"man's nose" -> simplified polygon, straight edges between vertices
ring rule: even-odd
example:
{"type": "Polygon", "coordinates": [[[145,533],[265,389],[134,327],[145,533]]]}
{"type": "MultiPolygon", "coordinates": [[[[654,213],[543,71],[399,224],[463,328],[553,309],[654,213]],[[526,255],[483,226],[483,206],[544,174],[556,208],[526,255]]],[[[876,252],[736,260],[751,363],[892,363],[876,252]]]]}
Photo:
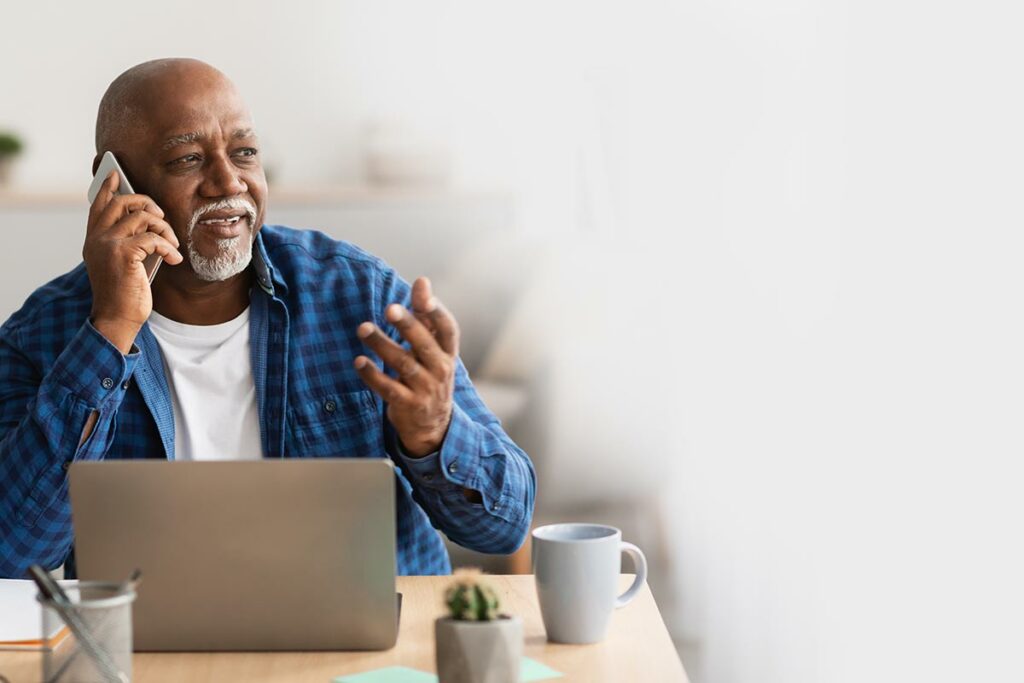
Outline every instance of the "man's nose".
{"type": "Polygon", "coordinates": [[[201,191],[204,196],[214,197],[225,196],[234,196],[246,192],[248,188],[242,177],[239,169],[226,157],[213,157],[208,163],[201,191]]]}

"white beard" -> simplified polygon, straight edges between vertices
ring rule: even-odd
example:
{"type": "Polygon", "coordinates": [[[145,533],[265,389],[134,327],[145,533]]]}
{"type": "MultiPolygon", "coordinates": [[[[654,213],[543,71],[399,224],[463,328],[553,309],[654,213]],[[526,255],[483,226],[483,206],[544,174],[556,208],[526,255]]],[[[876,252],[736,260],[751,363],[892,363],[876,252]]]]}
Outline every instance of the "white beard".
{"type": "Polygon", "coordinates": [[[187,235],[187,252],[192,270],[200,280],[211,282],[224,281],[244,271],[250,263],[252,254],[252,245],[255,235],[256,208],[246,200],[236,199],[222,200],[196,210],[188,224],[187,235]],[[208,257],[200,254],[195,247],[192,237],[193,230],[198,221],[207,213],[226,209],[242,209],[246,211],[250,230],[248,235],[216,240],[217,250],[216,256],[208,257]]]}
{"type": "Polygon", "coordinates": [[[250,235],[217,240],[218,252],[214,257],[203,256],[197,251],[190,237],[188,244],[189,260],[193,271],[200,280],[213,282],[226,280],[244,271],[250,263],[252,254],[252,229],[250,226],[250,235]]]}

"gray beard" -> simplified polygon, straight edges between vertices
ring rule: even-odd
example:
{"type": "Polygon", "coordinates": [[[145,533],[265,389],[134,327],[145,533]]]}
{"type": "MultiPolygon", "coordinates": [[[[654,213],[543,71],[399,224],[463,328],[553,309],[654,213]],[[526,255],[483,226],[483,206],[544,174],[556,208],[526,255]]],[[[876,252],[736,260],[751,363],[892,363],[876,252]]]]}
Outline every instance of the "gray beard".
{"type": "Polygon", "coordinates": [[[252,253],[252,228],[250,225],[250,235],[217,240],[218,252],[214,257],[202,256],[196,249],[190,235],[187,249],[191,267],[196,276],[201,280],[211,282],[224,281],[244,271],[251,261],[252,253]]]}
{"type": "Polygon", "coordinates": [[[255,235],[256,208],[246,200],[234,198],[215,202],[196,210],[187,226],[187,251],[191,267],[198,279],[210,282],[224,281],[244,271],[250,263],[252,254],[252,245],[255,235]],[[202,256],[195,247],[192,236],[196,224],[205,215],[213,211],[223,209],[243,209],[247,214],[250,231],[248,235],[216,240],[217,252],[213,257],[202,256]]]}

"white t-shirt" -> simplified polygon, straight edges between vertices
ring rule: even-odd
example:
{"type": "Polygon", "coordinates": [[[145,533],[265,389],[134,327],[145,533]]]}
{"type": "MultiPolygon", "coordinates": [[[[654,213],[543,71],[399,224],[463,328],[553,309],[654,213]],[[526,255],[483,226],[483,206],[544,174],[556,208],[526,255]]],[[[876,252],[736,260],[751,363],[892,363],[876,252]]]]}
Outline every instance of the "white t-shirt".
{"type": "Polygon", "coordinates": [[[256,460],[262,457],[256,394],[251,365],[249,338],[249,311],[248,307],[239,317],[225,323],[205,326],[189,325],[173,321],[153,311],[149,319],[149,325],[160,346],[172,401],[175,425],[175,459],[180,460],[256,460]]]}

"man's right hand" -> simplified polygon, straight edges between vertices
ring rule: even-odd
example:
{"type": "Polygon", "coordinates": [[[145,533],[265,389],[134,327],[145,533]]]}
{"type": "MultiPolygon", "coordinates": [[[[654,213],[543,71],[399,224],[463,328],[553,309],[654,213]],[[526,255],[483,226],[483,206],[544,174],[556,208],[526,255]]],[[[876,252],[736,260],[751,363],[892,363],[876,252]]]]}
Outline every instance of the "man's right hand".
{"type": "Polygon", "coordinates": [[[97,330],[125,354],[129,352],[139,330],[149,317],[152,307],[150,286],[143,262],[152,253],[157,253],[170,265],[177,265],[184,259],[178,250],[179,242],[170,225],[164,219],[164,213],[150,197],[138,194],[116,195],[120,179],[113,170],[103,184],[90,209],[83,255],[93,294],[92,321],[97,330]]]}

